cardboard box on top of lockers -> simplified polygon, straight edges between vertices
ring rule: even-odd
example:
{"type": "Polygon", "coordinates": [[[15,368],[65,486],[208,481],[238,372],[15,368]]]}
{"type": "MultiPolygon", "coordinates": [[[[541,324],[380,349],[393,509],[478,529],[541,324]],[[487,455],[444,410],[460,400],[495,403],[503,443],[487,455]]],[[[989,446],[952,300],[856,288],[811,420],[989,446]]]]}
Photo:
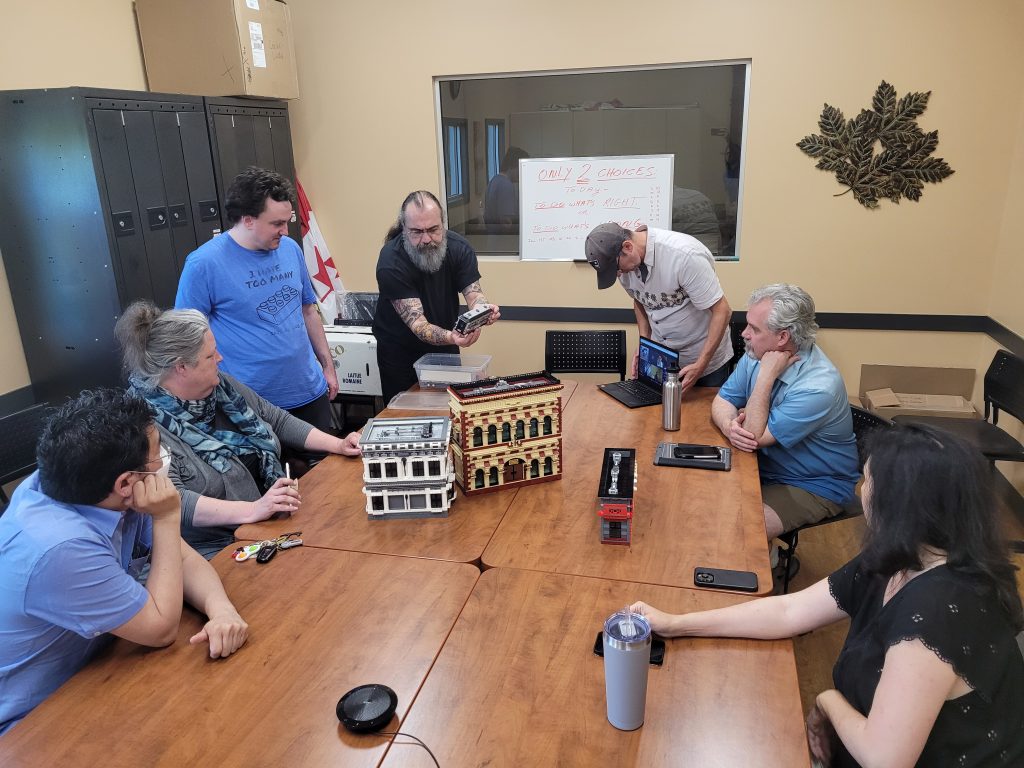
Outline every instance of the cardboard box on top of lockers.
{"type": "Polygon", "coordinates": [[[154,91],[214,96],[249,96],[287,99],[298,98],[298,85],[289,7],[281,0],[136,0],[135,6],[139,27],[149,88],[154,91]]]}
{"type": "Polygon", "coordinates": [[[864,407],[877,414],[888,418],[905,415],[914,416],[938,416],[956,418],[979,418],[970,399],[973,393],[976,371],[972,369],[879,365],[862,365],[859,391],[864,407]]]}

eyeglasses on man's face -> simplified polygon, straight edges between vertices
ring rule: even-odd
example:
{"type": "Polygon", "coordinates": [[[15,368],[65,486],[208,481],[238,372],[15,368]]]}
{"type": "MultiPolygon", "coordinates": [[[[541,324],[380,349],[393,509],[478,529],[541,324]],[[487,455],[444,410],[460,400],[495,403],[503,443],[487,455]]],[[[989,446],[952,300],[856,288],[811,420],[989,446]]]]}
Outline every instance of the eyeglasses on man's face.
{"type": "Polygon", "coordinates": [[[171,453],[167,447],[161,445],[158,458],[148,460],[143,466],[149,466],[158,461],[160,462],[160,469],[156,471],[138,470],[134,470],[139,474],[163,474],[163,468],[169,466],[171,459],[171,453]]]}
{"type": "Polygon", "coordinates": [[[427,229],[409,228],[406,230],[412,238],[418,239],[425,235],[426,235],[432,238],[437,236],[442,231],[442,227],[440,225],[436,225],[427,229]]]}

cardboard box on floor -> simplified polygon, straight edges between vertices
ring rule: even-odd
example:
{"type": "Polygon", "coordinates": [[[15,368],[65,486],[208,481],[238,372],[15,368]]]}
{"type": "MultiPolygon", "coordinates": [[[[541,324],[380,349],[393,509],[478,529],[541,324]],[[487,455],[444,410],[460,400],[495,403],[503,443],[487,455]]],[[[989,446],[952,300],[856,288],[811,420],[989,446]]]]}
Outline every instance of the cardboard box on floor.
{"type": "Polygon", "coordinates": [[[298,85],[289,7],[280,0],[137,0],[135,4],[149,87],[151,91],[212,96],[253,96],[287,99],[298,98],[298,85]]]}
{"type": "Polygon", "coordinates": [[[970,399],[973,392],[976,373],[974,369],[878,365],[862,365],[859,391],[862,404],[871,411],[888,418],[899,415],[922,416],[938,416],[956,418],[980,418],[970,399]]]}

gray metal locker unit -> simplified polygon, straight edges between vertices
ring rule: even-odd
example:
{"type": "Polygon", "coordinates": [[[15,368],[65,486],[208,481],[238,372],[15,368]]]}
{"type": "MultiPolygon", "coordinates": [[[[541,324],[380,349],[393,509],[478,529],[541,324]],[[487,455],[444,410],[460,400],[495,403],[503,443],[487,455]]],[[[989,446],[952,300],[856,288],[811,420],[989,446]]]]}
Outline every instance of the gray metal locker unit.
{"type": "MultiPolygon", "coordinates": [[[[295,173],[287,101],[226,97],[206,97],[206,112],[222,207],[227,189],[237,174],[251,166],[262,167],[279,173],[294,183],[295,173]]],[[[289,225],[289,235],[302,245],[297,220],[289,225]]]]}
{"type": "Polygon", "coordinates": [[[122,376],[112,328],[121,311],[135,299],[146,298],[165,308],[173,305],[178,276],[188,253],[223,229],[202,97],[76,88],[0,92],[0,204],[9,216],[0,232],[0,245],[32,383],[38,399],[56,402],[86,387],[118,384],[122,376]]]}

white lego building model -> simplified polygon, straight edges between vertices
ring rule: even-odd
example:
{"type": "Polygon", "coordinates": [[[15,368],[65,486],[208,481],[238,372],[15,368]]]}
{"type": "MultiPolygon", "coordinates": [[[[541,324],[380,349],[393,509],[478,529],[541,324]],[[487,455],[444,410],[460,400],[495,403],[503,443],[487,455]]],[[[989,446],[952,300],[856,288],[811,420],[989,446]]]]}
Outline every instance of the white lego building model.
{"type": "Polygon", "coordinates": [[[453,465],[448,450],[452,421],[447,417],[409,417],[405,418],[373,418],[367,422],[360,440],[364,470],[363,478],[367,514],[372,519],[422,517],[446,517],[455,494],[453,465]]]}

